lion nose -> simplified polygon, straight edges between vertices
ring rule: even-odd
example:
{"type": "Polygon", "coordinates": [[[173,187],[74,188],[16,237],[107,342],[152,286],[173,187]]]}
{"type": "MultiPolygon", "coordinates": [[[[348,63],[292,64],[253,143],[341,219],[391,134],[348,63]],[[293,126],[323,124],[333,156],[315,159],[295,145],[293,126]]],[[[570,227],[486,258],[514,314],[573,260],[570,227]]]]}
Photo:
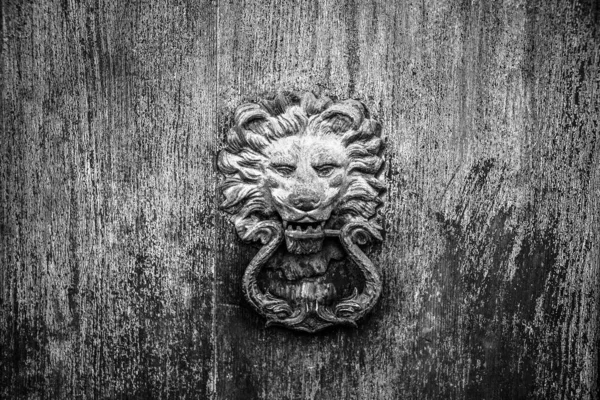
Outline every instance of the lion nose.
{"type": "Polygon", "coordinates": [[[296,196],[290,196],[290,201],[293,206],[298,209],[304,211],[310,211],[315,209],[319,203],[318,197],[311,195],[298,195],[296,196]]]}

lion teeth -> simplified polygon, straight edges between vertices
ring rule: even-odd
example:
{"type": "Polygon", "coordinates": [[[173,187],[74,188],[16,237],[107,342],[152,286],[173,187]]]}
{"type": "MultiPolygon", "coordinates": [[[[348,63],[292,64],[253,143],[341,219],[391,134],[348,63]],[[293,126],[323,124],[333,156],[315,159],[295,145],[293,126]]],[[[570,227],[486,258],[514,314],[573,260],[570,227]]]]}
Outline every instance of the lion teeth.
{"type": "Polygon", "coordinates": [[[307,223],[299,223],[291,221],[282,221],[283,227],[287,232],[308,233],[312,234],[322,232],[327,221],[319,221],[307,223]]]}

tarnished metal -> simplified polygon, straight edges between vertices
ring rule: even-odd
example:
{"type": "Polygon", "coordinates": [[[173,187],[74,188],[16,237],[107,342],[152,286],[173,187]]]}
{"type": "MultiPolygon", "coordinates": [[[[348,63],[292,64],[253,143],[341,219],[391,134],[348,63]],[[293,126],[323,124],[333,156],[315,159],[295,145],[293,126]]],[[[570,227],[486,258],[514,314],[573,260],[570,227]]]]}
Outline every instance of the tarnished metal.
{"type": "Polygon", "coordinates": [[[241,239],[263,245],[246,269],[243,280],[244,295],[255,310],[267,319],[267,325],[278,325],[298,330],[314,332],[333,325],[356,326],[356,322],[372,309],[380,296],[382,284],[379,272],[360,247],[374,240],[381,240],[381,228],[376,221],[384,185],[379,178],[383,162],[380,124],[371,118],[364,104],[355,100],[333,101],[326,97],[316,97],[310,93],[302,95],[283,93],[271,100],[245,104],[236,109],[235,124],[227,136],[226,147],[219,155],[218,166],[225,178],[222,189],[225,199],[221,208],[229,213],[241,239]]]}

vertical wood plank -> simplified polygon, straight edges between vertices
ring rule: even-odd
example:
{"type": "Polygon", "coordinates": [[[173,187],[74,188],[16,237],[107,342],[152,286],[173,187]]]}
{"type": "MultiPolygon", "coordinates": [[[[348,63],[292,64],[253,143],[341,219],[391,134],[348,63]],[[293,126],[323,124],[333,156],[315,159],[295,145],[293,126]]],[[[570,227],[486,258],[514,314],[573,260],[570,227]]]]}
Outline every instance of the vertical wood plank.
{"type": "Polygon", "coordinates": [[[2,153],[0,220],[2,224],[0,349],[1,398],[196,398],[206,395],[211,365],[212,299],[215,182],[213,169],[215,120],[215,8],[211,2],[40,2],[2,2],[2,153]]]}
{"type": "Polygon", "coordinates": [[[380,306],[359,330],[334,330],[311,336],[275,329],[263,330],[261,321],[242,300],[240,283],[242,272],[256,250],[236,243],[231,226],[221,248],[217,275],[216,310],[222,316],[216,342],[218,398],[342,398],[346,399],[447,398],[597,398],[598,274],[598,93],[597,89],[598,11],[592,4],[565,1],[545,2],[384,2],[276,1],[223,4],[219,8],[219,103],[221,138],[231,121],[227,119],[235,106],[262,93],[280,90],[308,90],[340,97],[361,98],[381,119],[388,138],[387,165],[388,193],[383,213],[387,236],[382,248],[373,250],[386,279],[380,306]]]}

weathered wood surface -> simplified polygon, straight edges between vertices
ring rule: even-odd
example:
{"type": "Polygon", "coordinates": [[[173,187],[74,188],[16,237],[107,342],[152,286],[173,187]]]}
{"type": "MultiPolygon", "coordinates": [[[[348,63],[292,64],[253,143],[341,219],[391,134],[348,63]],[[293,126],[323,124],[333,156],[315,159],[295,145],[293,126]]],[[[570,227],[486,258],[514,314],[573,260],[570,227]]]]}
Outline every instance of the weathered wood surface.
{"type": "Polygon", "coordinates": [[[600,11],[595,1],[282,1],[25,2],[4,0],[1,6],[2,130],[0,152],[0,398],[424,399],[598,399],[600,276],[600,133],[600,11]],[[243,300],[240,278],[255,249],[241,244],[217,206],[218,173],[213,162],[230,122],[230,112],[244,100],[285,88],[361,99],[379,116],[387,136],[385,243],[371,251],[385,278],[382,300],[358,330],[334,329],[315,335],[263,328],[263,322],[243,300]]]}

